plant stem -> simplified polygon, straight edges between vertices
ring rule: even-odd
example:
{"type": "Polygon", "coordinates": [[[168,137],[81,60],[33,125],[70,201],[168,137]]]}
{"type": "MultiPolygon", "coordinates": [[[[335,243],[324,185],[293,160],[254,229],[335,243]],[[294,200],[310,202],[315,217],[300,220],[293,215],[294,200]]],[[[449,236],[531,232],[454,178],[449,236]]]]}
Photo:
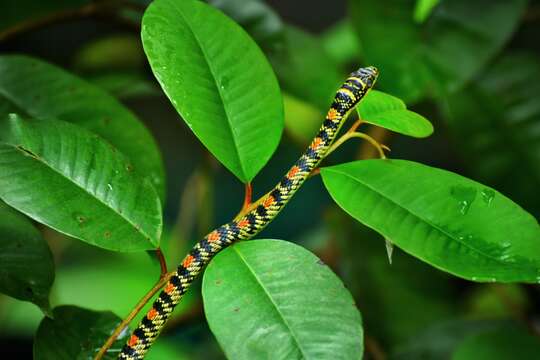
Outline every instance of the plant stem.
{"type": "Polygon", "coordinates": [[[166,277],[168,272],[167,265],[165,258],[160,248],[157,248],[155,252],[157,258],[160,264],[160,267],[161,271],[159,280],[161,280],[165,277],[166,277]]]}
{"type": "Polygon", "coordinates": [[[119,324],[111,335],[100,349],[96,356],[95,356],[94,360],[101,360],[110,347],[111,347],[121,333],[129,324],[155,294],[165,286],[173,272],[165,273],[165,276],[160,276],[160,279],[156,283],[139,301],[135,306],[128,316],[119,324]]]}
{"type": "Polygon", "coordinates": [[[385,146],[380,144],[374,139],[370,136],[366,134],[358,132],[347,132],[334,143],[328,151],[326,155],[327,156],[329,155],[343,144],[343,143],[352,138],[359,138],[363,139],[367,141],[376,148],[379,154],[380,158],[385,159],[386,157],[383,150],[389,150],[389,148],[385,146]]]}
{"type": "Polygon", "coordinates": [[[243,211],[248,208],[251,204],[252,198],[252,186],[250,182],[247,182],[245,185],[245,193],[243,206],[241,211],[243,211]]]}

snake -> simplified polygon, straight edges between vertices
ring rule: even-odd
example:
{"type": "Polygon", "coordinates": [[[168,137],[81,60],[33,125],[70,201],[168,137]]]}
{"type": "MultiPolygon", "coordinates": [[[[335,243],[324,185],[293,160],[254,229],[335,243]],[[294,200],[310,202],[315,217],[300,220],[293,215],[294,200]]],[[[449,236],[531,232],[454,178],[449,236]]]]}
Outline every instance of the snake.
{"type": "Polygon", "coordinates": [[[359,69],[351,73],[344,83],[340,86],[336,93],[322,125],[318,132],[306,150],[274,188],[249,207],[243,216],[238,216],[233,220],[215,229],[194,245],[177,269],[169,278],[167,282],[149,310],[129,337],[118,356],[121,360],[138,360],[143,358],[160,333],[175,307],[186,292],[191,284],[217,253],[238,241],[250,239],[262,230],[275,218],[312,172],[324,158],[348,115],[365,95],[374,85],[378,76],[378,69],[372,66],[359,69]]]}

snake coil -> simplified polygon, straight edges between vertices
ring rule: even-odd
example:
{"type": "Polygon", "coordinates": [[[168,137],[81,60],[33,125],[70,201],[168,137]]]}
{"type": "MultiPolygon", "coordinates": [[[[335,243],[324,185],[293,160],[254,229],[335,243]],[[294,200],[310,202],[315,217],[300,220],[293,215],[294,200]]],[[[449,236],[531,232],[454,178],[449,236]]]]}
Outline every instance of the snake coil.
{"type": "Polygon", "coordinates": [[[161,331],[173,310],[194,280],[216,254],[238,240],[250,239],[262,230],[268,223],[272,221],[303,183],[311,172],[325,156],[348,114],[373,86],[378,76],[378,70],[372,66],[358,70],[352,73],[337,91],[334,99],[320,130],[307,149],[281,180],[270,192],[254,205],[250,211],[245,215],[219,227],[211,232],[195,245],[169,280],[151,308],[135,329],[119,355],[117,359],[130,360],[138,360],[142,359],[161,331]]]}

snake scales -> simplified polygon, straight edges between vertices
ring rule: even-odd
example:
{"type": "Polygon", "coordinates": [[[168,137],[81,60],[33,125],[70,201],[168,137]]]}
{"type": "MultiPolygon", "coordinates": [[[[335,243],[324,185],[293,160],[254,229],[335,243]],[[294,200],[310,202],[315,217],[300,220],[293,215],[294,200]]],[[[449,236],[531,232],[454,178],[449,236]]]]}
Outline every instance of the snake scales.
{"type": "Polygon", "coordinates": [[[213,230],[194,246],[165,286],[151,308],[135,329],[119,355],[117,359],[136,360],[142,359],[159,334],[174,308],[179,302],[193,281],[217,253],[238,240],[250,239],[264,228],[267,224],[273,220],[324,157],[335,138],[348,114],[373,86],[378,76],[378,70],[372,66],[354,71],[337,91],[334,99],[320,130],[307,149],[276,186],[258,202],[254,204],[247,214],[213,230]]]}

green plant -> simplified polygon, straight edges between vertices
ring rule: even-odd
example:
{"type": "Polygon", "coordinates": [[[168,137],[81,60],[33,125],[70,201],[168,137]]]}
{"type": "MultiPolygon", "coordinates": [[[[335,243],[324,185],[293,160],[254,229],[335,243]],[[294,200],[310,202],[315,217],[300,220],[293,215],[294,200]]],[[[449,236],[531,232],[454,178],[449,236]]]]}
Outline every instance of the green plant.
{"type": "MultiPolygon", "coordinates": [[[[305,145],[312,139],[352,61],[380,67],[379,90],[370,91],[351,115],[348,127],[324,156],[333,155],[312,173],[306,188],[321,180],[330,197],[319,188],[314,201],[278,216],[276,220],[305,234],[300,246],[284,240],[266,239],[238,243],[220,252],[203,273],[202,300],[193,288],[171,318],[183,324],[203,305],[206,319],[224,354],[231,359],[276,358],[361,358],[366,350],[372,358],[380,358],[380,342],[394,358],[505,358],[518,346],[524,359],[540,356],[540,342],[523,327],[524,308],[530,300],[521,284],[540,283],[540,229],[536,218],[502,193],[507,192],[534,215],[539,215],[538,198],[530,195],[540,181],[537,95],[540,72],[537,55],[511,53],[495,60],[526,11],[527,1],[350,1],[350,19],[317,38],[285,23],[265,4],[257,0],[235,1],[157,0],[147,9],[131,2],[76,1],[53,5],[26,1],[0,20],[0,40],[61,19],[100,15],[141,24],[143,51],[161,88],[189,128],[214,158],[246,186],[239,218],[254,207],[252,182],[274,155],[285,129],[291,141],[305,145]],[[442,117],[460,151],[466,151],[470,177],[409,160],[387,159],[390,132],[423,139],[434,132],[431,123],[419,113],[442,117]],[[473,289],[479,294],[467,295],[470,319],[442,322],[463,313],[450,301],[455,291],[446,285],[458,278],[487,285],[473,289]],[[344,211],[330,208],[316,223],[301,221],[331,199],[344,211]],[[351,150],[356,138],[366,141],[357,161],[351,150]],[[441,111],[433,112],[427,104],[436,104],[441,111]],[[349,290],[332,271],[340,273],[349,290]],[[395,246],[405,252],[392,255],[395,246]],[[370,335],[364,342],[364,325],[370,335]]],[[[17,299],[32,302],[46,314],[37,329],[33,349],[35,359],[114,358],[130,337],[123,327],[149,310],[147,304],[172,276],[164,258],[176,265],[193,241],[220,223],[211,218],[214,207],[236,201],[227,193],[226,182],[218,183],[211,195],[212,179],[220,177],[213,160],[201,159],[185,187],[179,219],[174,226],[164,220],[163,205],[167,197],[164,164],[155,140],[135,114],[115,98],[160,96],[140,70],[144,61],[138,42],[126,37],[114,37],[83,48],[75,59],[78,76],[38,58],[13,54],[0,54],[0,292],[17,299]],[[72,293],[65,302],[60,287],[53,292],[53,308],[49,301],[55,274],[53,256],[83,260],[89,253],[92,260],[63,272],[55,282],[72,293]],[[158,259],[161,272],[154,286],[146,252],[158,259]],[[105,293],[94,276],[100,266],[115,293],[105,293]],[[72,294],[85,286],[96,298],[78,299],[72,294]],[[147,293],[123,321],[118,315],[124,315],[146,288],[147,293]],[[70,237],[110,252],[73,245],[70,237]],[[115,258],[111,251],[136,253],[115,258]]],[[[184,340],[180,346],[158,340],[147,357],[158,359],[197,357],[191,342],[184,340]]],[[[283,172],[301,151],[295,148],[278,155],[277,169],[283,172]]],[[[271,189],[273,180],[265,174],[254,190],[271,189]]],[[[204,342],[198,345],[207,359],[204,342]]],[[[16,304],[5,309],[16,314],[16,304]]]]}

